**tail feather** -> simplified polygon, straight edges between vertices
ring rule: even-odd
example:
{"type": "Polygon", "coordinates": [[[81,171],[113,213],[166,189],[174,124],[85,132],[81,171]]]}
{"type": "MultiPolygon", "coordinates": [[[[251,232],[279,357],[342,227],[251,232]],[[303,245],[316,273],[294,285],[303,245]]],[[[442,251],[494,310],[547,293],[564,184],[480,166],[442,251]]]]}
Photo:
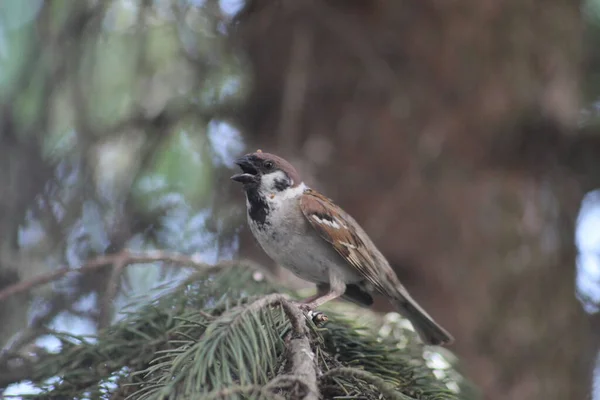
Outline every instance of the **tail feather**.
{"type": "Polygon", "coordinates": [[[399,312],[404,316],[410,320],[415,330],[419,335],[424,343],[430,345],[441,345],[450,344],[455,340],[447,331],[434,321],[432,317],[431,317],[407,294],[399,296],[393,302],[399,312]]]}

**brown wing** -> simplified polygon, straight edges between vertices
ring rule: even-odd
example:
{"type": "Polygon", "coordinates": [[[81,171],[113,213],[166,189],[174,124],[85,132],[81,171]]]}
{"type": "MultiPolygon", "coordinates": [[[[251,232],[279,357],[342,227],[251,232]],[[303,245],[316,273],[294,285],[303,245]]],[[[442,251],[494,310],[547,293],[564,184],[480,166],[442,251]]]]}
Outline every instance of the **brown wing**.
{"type": "Polygon", "coordinates": [[[350,226],[357,227],[357,222],[329,199],[314,191],[309,189],[302,195],[300,206],[304,215],[311,225],[325,241],[329,242],[345,261],[378,290],[383,293],[389,292],[383,286],[377,276],[377,268],[376,261],[366,250],[367,246],[356,230],[349,230],[350,226]]]}
{"type": "Polygon", "coordinates": [[[415,329],[427,344],[442,344],[452,342],[452,336],[436,323],[418,304],[398,281],[393,271],[366,234],[354,219],[331,201],[318,193],[308,189],[302,196],[300,203],[302,212],[312,226],[324,240],[330,243],[346,262],[358,272],[376,290],[390,297],[397,310],[410,319],[415,329]],[[366,251],[367,248],[371,248],[375,254],[366,251]]]}

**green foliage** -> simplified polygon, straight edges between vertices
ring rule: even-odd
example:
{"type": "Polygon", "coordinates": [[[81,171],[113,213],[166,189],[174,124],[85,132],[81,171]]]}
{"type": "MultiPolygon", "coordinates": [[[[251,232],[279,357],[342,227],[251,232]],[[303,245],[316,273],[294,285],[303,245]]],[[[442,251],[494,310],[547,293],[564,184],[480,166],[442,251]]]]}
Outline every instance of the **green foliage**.
{"type": "Polygon", "coordinates": [[[207,205],[201,203],[206,200],[213,185],[213,170],[210,161],[208,147],[204,136],[191,134],[184,130],[178,130],[178,134],[174,134],[164,141],[162,148],[158,152],[154,163],[140,178],[134,193],[136,200],[140,201],[140,208],[145,211],[151,211],[157,198],[173,193],[180,193],[189,205],[195,208],[207,205]],[[165,184],[149,188],[145,189],[139,185],[149,179],[157,179],[165,184]]]}
{"type": "MultiPolygon", "coordinates": [[[[96,340],[61,335],[62,352],[45,357],[34,366],[33,381],[44,390],[34,398],[89,398],[174,399],[210,398],[218,399],[286,399],[299,388],[289,364],[290,320],[280,305],[268,304],[255,307],[261,295],[276,289],[264,280],[254,280],[255,273],[249,269],[231,268],[216,274],[196,273],[173,291],[158,298],[150,304],[135,307],[120,321],[100,334],[96,340]]],[[[402,330],[400,343],[395,335],[381,335],[382,321],[368,328],[354,320],[363,313],[371,322],[378,319],[366,311],[345,305],[345,318],[333,311],[326,311],[330,321],[319,327],[307,320],[308,336],[315,355],[319,389],[323,398],[350,398],[379,399],[382,395],[391,399],[454,399],[458,396],[448,389],[447,383],[457,381],[453,378],[438,379],[426,364],[422,347],[411,332],[402,330]],[[353,310],[353,318],[348,316],[348,310],[353,310]]]]}

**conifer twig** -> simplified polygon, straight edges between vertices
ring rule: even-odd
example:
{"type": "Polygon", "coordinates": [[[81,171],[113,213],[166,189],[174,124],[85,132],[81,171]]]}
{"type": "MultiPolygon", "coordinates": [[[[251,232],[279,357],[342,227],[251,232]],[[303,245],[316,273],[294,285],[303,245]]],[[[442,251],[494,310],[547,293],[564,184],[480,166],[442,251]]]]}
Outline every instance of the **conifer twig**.
{"type": "Polygon", "coordinates": [[[268,399],[275,400],[285,400],[284,397],[278,395],[269,391],[268,391],[266,387],[262,387],[255,385],[249,385],[245,386],[235,386],[229,387],[208,393],[202,397],[206,400],[210,400],[225,399],[230,398],[238,394],[248,395],[259,394],[268,399]]]}
{"type": "Polygon", "coordinates": [[[323,381],[334,376],[340,376],[348,378],[351,377],[360,379],[376,387],[386,399],[395,400],[415,400],[414,398],[403,394],[395,390],[392,385],[391,385],[381,378],[367,371],[355,368],[342,367],[330,370],[321,376],[319,380],[323,381]]]}

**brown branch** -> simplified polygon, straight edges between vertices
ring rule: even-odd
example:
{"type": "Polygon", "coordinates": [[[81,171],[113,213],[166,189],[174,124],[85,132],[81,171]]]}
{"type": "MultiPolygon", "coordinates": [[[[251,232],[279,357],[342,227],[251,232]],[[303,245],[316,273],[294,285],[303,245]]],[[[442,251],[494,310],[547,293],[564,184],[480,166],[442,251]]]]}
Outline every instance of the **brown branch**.
{"type": "Polygon", "coordinates": [[[140,253],[132,252],[128,250],[124,250],[118,253],[96,257],[78,268],[63,267],[56,270],[10,286],[0,291],[0,302],[11,296],[24,292],[59,279],[70,273],[87,273],[112,264],[114,265],[121,264],[125,267],[131,264],[162,262],[168,262],[176,265],[187,266],[202,269],[216,270],[238,265],[263,270],[259,265],[249,261],[240,260],[224,261],[214,265],[203,262],[195,255],[188,256],[183,254],[171,253],[160,251],[152,251],[140,253]]]}
{"type": "Polygon", "coordinates": [[[291,336],[287,345],[287,351],[290,353],[291,375],[280,375],[266,386],[276,386],[279,381],[290,379],[296,382],[304,384],[306,392],[302,400],[319,400],[319,392],[317,384],[317,376],[316,357],[311,347],[304,313],[295,305],[291,302],[283,294],[274,294],[265,296],[254,302],[246,307],[246,311],[257,310],[263,308],[269,305],[281,305],[292,326],[291,336]]]}

